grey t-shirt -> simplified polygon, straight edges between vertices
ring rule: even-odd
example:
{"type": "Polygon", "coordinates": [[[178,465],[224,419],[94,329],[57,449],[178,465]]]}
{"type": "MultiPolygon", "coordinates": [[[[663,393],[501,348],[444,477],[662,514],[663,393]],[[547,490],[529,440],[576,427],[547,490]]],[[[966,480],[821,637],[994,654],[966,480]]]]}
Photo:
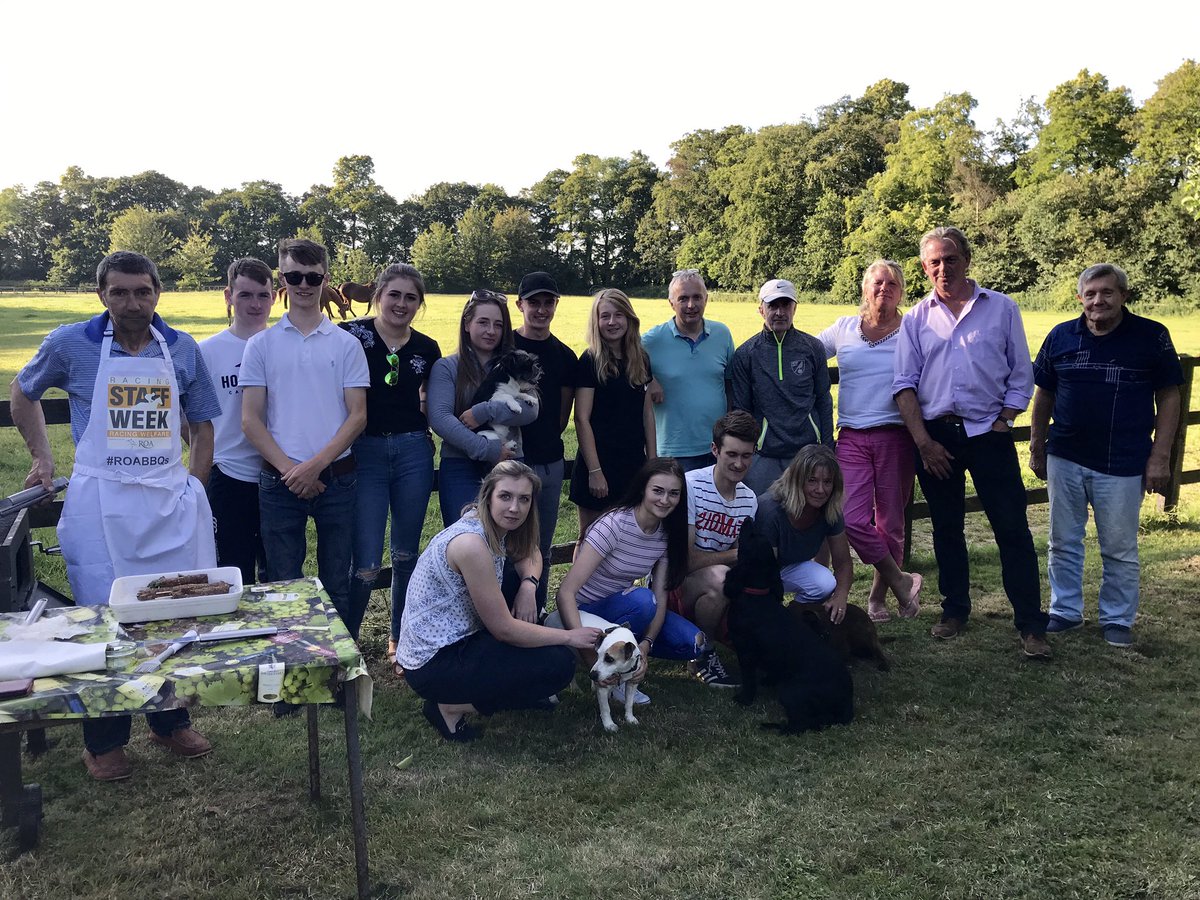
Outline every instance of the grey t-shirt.
{"type": "Polygon", "coordinates": [[[776,549],[780,566],[792,565],[812,560],[827,537],[844,533],[844,521],[839,517],[835,524],[829,524],[823,515],[811,526],[803,531],[793,527],[786,512],[769,492],[758,496],[758,517],[756,521],[756,531],[767,536],[776,549]]]}

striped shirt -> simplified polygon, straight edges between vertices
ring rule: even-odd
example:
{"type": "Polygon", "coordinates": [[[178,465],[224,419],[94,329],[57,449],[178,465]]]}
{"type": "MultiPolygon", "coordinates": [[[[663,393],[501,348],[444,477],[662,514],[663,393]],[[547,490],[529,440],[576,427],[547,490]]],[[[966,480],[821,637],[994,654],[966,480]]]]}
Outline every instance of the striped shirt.
{"type": "MultiPolygon", "coordinates": [[[[77,444],[86,430],[90,417],[90,407],[100,363],[101,344],[109,316],[106,312],[88,321],[59,326],[46,337],[34,356],[18,374],[18,385],[29,400],[40,400],[47,388],[62,388],[68,395],[69,401],[72,439],[77,444]]],[[[221,407],[207,366],[194,339],[188,334],[169,328],[156,313],[151,323],[163,336],[168,346],[180,393],[181,409],[188,420],[194,422],[210,421],[221,415],[221,407]]],[[[139,358],[163,358],[158,341],[151,340],[138,354],[139,358]]],[[[114,337],[111,357],[129,356],[114,337]]]]}
{"type": "Polygon", "coordinates": [[[743,520],[757,515],[758,501],[753,491],[743,483],[736,483],[734,501],[727,501],[716,488],[714,481],[715,465],[706,468],[691,471],[686,474],[688,503],[688,524],[696,529],[694,548],[704,551],[725,551],[730,549],[737,540],[743,520]]]}
{"type": "Polygon", "coordinates": [[[629,589],[637,580],[647,576],[659,560],[665,557],[667,550],[667,537],[661,522],[652,534],[645,534],[637,523],[633,509],[618,509],[609,512],[596,521],[587,532],[585,542],[597,551],[603,559],[578,592],[577,599],[580,604],[593,603],[629,589]]]}

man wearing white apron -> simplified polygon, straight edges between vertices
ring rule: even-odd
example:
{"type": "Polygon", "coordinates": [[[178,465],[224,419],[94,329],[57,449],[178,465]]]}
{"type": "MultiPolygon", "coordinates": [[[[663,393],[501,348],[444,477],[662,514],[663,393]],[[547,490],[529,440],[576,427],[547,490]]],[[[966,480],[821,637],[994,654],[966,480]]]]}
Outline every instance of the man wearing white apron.
{"type": "MultiPolygon", "coordinates": [[[[192,337],[168,328],[155,313],[161,288],[156,265],[143,255],[121,251],[104,258],[97,270],[98,293],[108,312],[88,322],[64,326],[51,333],[11,385],[12,413],[34,461],[25,485],[50,484],[55,469],[39,398],[49,386],[63,388],[70,397],[72,436],[76,443],[75,463],[58,531],[74,599],[80,605],[106,605],[113,580],[124,575],[210,567],[216,564],[212,516],[203,485],[211,465],[213,440],[212,420],[221,410],[198,347],[192,337]],[[185,412],[192,425],[190,472],[182,466],[181,416],[185,412]]],[[[84,719],[85,765],[98,781],[128,778],[132,771],[123,749],[131,734],[129,716],[84,719]]],[[[201,756],[211,751],[210,743],[191,728],[187,709],[149,714],[152,741],[184,757],[201,756]]]]}

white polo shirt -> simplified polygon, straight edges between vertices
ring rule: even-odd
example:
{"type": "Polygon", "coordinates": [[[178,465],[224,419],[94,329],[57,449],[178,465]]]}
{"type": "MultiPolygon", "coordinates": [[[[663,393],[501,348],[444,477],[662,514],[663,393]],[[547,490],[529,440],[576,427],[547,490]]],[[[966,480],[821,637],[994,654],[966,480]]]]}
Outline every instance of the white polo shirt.
{"type": "Polygon", "coordinates": [[[242,407],[240,377],[242,361],[247,340],[239,337],[228,329],[199,342],[199,347],[209,371],[223,413],[214,422],[214,461],[225,475],[240,481],[257,483],[261,465],[261,456],[245,437],[241,424],[242,407]]]}
{"type": "Polygon", "coordinates": [[[370,382],[366,358],[360,342],[347,332],[334,326],[325,315],[311,334],[303,335],[291,322],[286,312],[275,325],[253,336],[246,344],[239,381],[241,387],[266,387],[266,426],[273,439],[292,461],[301,462],[311,458],[328,444],[347,418],[343,389],[368,387],[370,382]]]}

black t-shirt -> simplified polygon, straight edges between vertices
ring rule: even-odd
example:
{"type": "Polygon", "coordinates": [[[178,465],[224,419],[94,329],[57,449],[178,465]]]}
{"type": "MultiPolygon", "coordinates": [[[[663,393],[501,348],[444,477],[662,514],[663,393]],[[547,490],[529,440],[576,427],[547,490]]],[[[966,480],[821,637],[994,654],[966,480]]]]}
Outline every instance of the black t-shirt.
{"type": "Polygon", "coordinates": [[[533,340],[514,332],[515,348],[537,355],[543,373],[539,384],[540,406],[539,415],[534,422],[522,428],[522,442],[525,463],[532,465],[544,465],[563,459],[565,450],[561,435],[560,425],[562,409],[562,388],[575,389],[577,379],[576,370],[578,359],[574,352],[553,335],[544,340],[533,340]]]}
{"type": "MultiPolygon", "coordinates": [[[[578,378],[576,388],[594,388],[591,424],[598,452],[603,456],[605,450],[621,451],[625,449],[643,447],[645,440],[643,414],[647,384],[632,386],[626,376],[626,360],[618,360],[618,374],[610,377],[602,384],[598,381],[594,360],[590,351],[585,351],[580,357],[577,368],[578,378]]],[[[647,359],[647,376],[653,376],[647,359]]]]}
{"type": "Polygon", "coordinates": [[[369,369],[370,385],[366,391],[367,423],[364,433],[373,436],[396,433],[424,431],[428,425],[425,414],[421,411],[419,389],[427,381],[434,362],[441,357],[440,347],[433,339],[415,330],[411,331],[409,339],[398,352],[397,385],[386,385],[385,377],[392,369],[386,358],[390,350],[376,329],[373,317],[338,324],[362,343],[369,369]]]}

